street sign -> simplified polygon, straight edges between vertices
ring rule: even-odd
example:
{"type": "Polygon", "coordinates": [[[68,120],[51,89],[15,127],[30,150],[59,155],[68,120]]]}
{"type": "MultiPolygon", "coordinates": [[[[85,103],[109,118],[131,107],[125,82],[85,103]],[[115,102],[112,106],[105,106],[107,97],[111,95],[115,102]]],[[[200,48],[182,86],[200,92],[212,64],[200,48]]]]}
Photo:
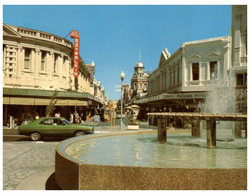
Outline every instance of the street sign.
{"type": "Polygon", "coordinates": [[[115,87],[121,88],[121,85],[116,85],[115,87]]]}
{"type": "Polygon", "coordinates": [[[116,91],[121,91],[121,89],[116,89],[116,91]]]}

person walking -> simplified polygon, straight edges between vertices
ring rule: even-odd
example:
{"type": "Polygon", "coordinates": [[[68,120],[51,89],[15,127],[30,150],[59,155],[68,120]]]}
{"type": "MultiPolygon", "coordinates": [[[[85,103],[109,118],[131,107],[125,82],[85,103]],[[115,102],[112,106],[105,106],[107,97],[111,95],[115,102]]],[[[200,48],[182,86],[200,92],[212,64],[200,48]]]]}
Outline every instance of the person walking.
{"type": "Polygon", "coordinates": [[[74,123],[74,116],[72,112],[70,112],[70,123],[74,123]]]}
{"type": "Polygon", "coordinates": [[[75,118],[75,123],[79,123],[79,115],[77,111],[76,110],[74,114],[75,118]]]}

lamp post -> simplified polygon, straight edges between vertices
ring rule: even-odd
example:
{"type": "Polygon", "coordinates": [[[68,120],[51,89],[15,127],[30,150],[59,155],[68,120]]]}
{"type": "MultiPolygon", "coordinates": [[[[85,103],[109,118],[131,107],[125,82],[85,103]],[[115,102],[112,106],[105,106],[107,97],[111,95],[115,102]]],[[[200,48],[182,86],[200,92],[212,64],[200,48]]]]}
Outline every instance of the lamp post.
{"type": "Polygon", "coordinates": [[[123,105],[123,82],[125,75],[123,71],[122,71],[120,75],[121,79],[121,115],[120,128],[122,131],[122,119],[123,105]]]}

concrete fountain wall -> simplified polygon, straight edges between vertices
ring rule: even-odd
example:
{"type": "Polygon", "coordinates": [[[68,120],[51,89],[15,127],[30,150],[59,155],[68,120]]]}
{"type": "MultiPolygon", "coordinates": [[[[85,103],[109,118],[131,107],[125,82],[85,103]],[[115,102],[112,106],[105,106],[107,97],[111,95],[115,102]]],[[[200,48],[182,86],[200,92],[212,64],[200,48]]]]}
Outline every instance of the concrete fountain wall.
{"type": "Polygon", "coordinates": [[[81,163],[76,159],[72,157],[65,152],[65,148],[70,144],[78,140],[94,139],[102,135],[93,135],[91,136],[87,136],[69,139],[62,142],[56,147],[55,172],[55,178],[58,184],[62,189],[69,190],[247,190],[247,169],[243,168],[237,169],[233,168],[168,168],[121,166],[90,164],[81,163]]]}

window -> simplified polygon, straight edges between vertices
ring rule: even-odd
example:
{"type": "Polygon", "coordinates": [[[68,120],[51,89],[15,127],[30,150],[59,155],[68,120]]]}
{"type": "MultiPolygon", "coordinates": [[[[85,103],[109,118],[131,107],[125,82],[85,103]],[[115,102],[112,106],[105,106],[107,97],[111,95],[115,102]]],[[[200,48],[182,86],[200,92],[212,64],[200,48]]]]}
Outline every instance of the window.
{"type": "Polygon", "coordinates": [[[170,69],[170,86],[172,86],[172,71],[170,69]]]}
{"type": "Polygon", "coordinates": [[[192,80],[199,80],[199,63],[192,63],[192,80]]]}
{"type": "Polygon", "coordinates": [[[53,119],[53,125],[63,125],[63,123],[61,119],[53,119]]]}
{"type": "Polygon", "coordinates": [[[140,83],[140,89],[142,89],[142,83],[140,83]]]}
{"type": "Polygon", "coordinates": [[[46,125],[52,125],[52,119],[51,118],[47,118],[43,120],[39,123],[41,124],[46,125]]]}
{"type": "Polygon", "coordinates": [[[179,85],[180,81],[180,67],[178,67],[177,72],[177,82],[179,85]]]}
{"type": "Polygon", "coordinates": [[[246,86],[247,84],[247,73],[243,74],[237,74],[236,79],[236,85],[239,86],[243,86],[241,85],[246,86]]]}
{"type": "Polygon", "coordinates": [[[147,91],[147,83],[144,83],[144,91],[147,91]]]}
{"type": "Polygon", "coordinates": [[[213,79],[217,79],[217,69],[218,71],[217,61],[211,61],[210,64],[210,79],[212,80],[213,79]]]}
{"type": "Polygon", "coordinates": [[[46,59],[47,53],[44,51],[42,51],[41,54],[41,71],[45,71],[46,67],[45,69],[46,65],[46,59]]]}
{"type": "Polygon", "coordinates": [[[134,83],[134,90],[137,90],[137,83],[134,83]]]}
{"type": "Polygon", "coordinates": [[[24,69],[30,69],[31,57],[31,49],[26,48],[25,51],[25,57],[24,61],[25,59],[24,65],[24,69]]]}
{"type": "Polygon", "coordinates": [[[176,70],[174,68],[173,73],[173,85],[177,84],[176,83],[176,70]]]}
{"type": "Polygon", "coordinates": [[[58,61],[59,55],[58,54],[54,54],[54,73],[57,73],[58,65],[58,61]]]}

